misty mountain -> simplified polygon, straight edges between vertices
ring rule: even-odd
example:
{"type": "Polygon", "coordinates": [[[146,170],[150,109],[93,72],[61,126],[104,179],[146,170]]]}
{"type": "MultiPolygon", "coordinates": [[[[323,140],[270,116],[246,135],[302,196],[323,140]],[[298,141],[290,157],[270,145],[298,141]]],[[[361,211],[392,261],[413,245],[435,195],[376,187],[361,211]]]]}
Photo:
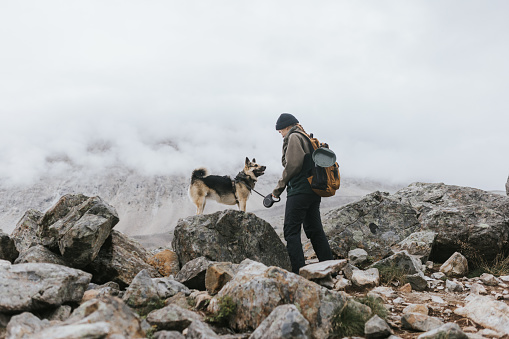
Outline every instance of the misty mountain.
{"type": "MultiPolygon", "coordinates": [[[[115,229],[137,238],[147,246],[163,245],[170,239],[178,220],[195,214],[195,207],[188,197],[189,177],[178,175],[147,175],[122,167],[114,167],[91,176],[82,174],[78,171],[70,172],[66,175],[41,178],[36,184],[11,186],[0,182],[0,229],[9,234],[27,210],[34,209],[43,212],[50,208],[63,194],[80,193],[90,196],[99,196],[117,209],[120,219],[115,229]]],[[[393,192],[403,186],[387,185],[374,181],[349,178],[342,178],[342,186],[335,197],[322,199],[322,213],[358,199],[367,194],[376,190],[393,192]]],[[[268,210],[262,205],[263,197],[254,192],[247,203],[247,211],[253,213],[271,223],[278,233],[282,232],[285,193],[281,201],[268,210]]],[[[261,177],[254,189],[263,195],[270,193],[277,182],[277,176],[269,174],[261,177]]],[[[238,209],[236,206],[221,205],[209,199],[205,208],[205,214],[228,208],[238,209]]],[[[221,173],[234,177],[237,173],[221,173]]]]}

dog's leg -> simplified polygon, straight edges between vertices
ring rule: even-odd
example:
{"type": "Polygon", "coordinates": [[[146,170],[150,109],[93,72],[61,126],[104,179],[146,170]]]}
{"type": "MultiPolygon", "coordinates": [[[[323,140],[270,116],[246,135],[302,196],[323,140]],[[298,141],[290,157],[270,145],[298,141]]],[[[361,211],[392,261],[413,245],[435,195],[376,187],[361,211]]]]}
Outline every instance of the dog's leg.
{"type": "Polygon", "coordinates": [[[198,199],[197,200],[195,203],[197,207],[197,210],[196,214],[199,215],[203,214],[204,208],[206,203],[206,199],[207,198],[203,197],[198,199]]]}
{"type": "Polygon", "coordinates": [[[246,208],[247,200],[242,200],[240,201],[239,202],[239,208],[241,211],[246,212],[246,208]]]}

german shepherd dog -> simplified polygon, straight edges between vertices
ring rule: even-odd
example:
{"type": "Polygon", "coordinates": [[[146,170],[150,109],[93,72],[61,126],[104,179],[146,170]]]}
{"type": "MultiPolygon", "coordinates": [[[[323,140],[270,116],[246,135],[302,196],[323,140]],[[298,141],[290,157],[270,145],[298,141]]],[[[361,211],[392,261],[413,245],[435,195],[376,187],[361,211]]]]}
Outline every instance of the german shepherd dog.
{"type": "Polygon", "coordinates": [[[197,214],[203,214],[204,209],[207,199],[213,199],[220,203],[228,205],[237,205],[241,211],[246,211],[246,204],[252,189],[253,189],[258,177],[264,174],[266,167],[257,164],[255,158],[251,161],[246,156],[244,169],[233,179],[228,176],[209,175],[207,169],[203,168],[196,169],[192,172],[191,183],[189,189],[189,195],[194,204],[197,206],[197,214]]]}

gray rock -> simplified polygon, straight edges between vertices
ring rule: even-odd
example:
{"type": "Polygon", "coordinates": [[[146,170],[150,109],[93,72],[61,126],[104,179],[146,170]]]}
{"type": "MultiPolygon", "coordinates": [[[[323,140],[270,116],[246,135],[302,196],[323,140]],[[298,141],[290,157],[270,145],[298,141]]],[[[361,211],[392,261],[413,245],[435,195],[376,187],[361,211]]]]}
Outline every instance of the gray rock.
{"type": "Polygon", "coordinates": [[[414,183],[394,194],[393,198],[399,198],[402,203],[410,204],[419,216],[419,221],[423,230],[435,231],[437,233],[430,259],[437,262],[443,262],[455,252],[461,252],[470,260],[478,256],[489,262],[506,249],[509,239],[508,225],[509,207],[509,197],[473,188],[450,185],[439,183],[430,184],[424,183],[414,183]]]}
{"type": "Polygon", "coordinates": [[[203,291],[206,290],[205,282],[206,272],[209,267],[213,262],[204,257],[199,257],[188,262],[184,265],[174,279],[183,284],[189,288],[203,291]]]}
{"type": "Polygon", "coordinates": [[[37,310],[45,308],[49,306],[58,306],[66,302],[79,302],[81,299],[91,279],[91,274],[75,269],[58,265],[45,263],[28,263],[9,266],[5,265],[0,265],[0,303],[0,312],[19,312],[37,310]]]}
{"type": "Polygon", "coordinates": [[[438,339],[442,338],[455,339],[467,339],[469,338],[461,329],[458,324],[454,323],[447,323],[435,329],[422,334],[417,337],[419,339],[438,339]]]}
{"type": "Polygon", "coordinates": [[[468,261],[460,252],[456,252],[440,267],[440,271],[448,276],[453,277],[460,277],[465,276],[468,272],[468,261]]]}
{"type": "Polygon", "coordinates": [[[406,275],[405,277],[406,281],[410,284],[413,290],[418,291],[423,291],[427,289],[428,285],[428,281],[423,273],[419,271],[419,272],[416,273],[411,275],[406,275]]]}
{"type": "Polygon", "coordinates": [[[420,313],[404,313],[401,318],[402,327],[407,329],[424,332],[432,330],[441,326],[444,324],[442,321],[437,318],[433,317],[420,313]]]}
{"type": "Polygon", "coordinates": [[[31,209],[30,208],[23,216],[17,224],[11,235],[12,239],[14,240],[17,250],[21,253],[27,250],[31,247],[37,245],[42,244],[42,240],[37,236],[38,222],[43,215],[41,212],[31,209]]]}
{"type": "Polygon", "coordinates": [[[395,333],[393,331],[390,327],[385,320],[384,320],[377,315],[375,315],[366,322],[365,327],[364,334],[367,339],[378,339],[385,338],[395,333]]]}
{"type": "Polygon", "coordinates": [[[332,317],[336,310],[342,308],[346,302],[346,295],[341,292],[331,291],[298,275],[292,273],[275,266],[269,267],[247,259],[242,262],[238,272],[218,293],[211,301],[208,310],[214,313],[219,311],[220,299],[228,295],[237,306],[237,310],[229,320],[229,325],[234,329],[241,331],[255,330],[261,323],[277,306],[285,304],[294,304],[298,309],[302,310],[302,314],[310,324],[312,335],[318,338],[325,338],[332,329],[332,317]]]}
{"type": "Polygon", "coordinates": [[[160,298],[165,299],[173,296],[180,292],[182,292],[187,295],[191,295],[191,291],[183,284],[175,280],[171,277],[164,277],[162,278],[153,278],[152,280],[155,287],[160,298]]]}
{"type": "Polygon", "coordinates": [[[106,239],[110,236],[112,228],[118,223],[119,219],[116,210],[111,206],[106,203],[99,197],[87,197],[83,195],[65,195],[49,210],[45,214],[39,221],[38,235],[42,238],[43,245],[53,250],[58,247],[61,254],[68,263],[73,267],[82,268],[89,264],[94,260],[106,239]]]}
{"type": "Polygon", "coordinates": [[[152,325],[156,325],[158,329],[165,330],[169,330],[182,331],[190,325],[194,321],[202,321],[203,317],[196,313],[173,304],[171,304],[163,308],[150,312],[147,317],[147,321],[152,325]]]}
{"type": "Polygon", "coordinates": [[[291,267],[287,251],[285,246],[270,224],[251,213],[231,210],[226,210],[212,214],[189,217],[180,220],[174,231],[172,246],[179,258],[181,266],[194,259],[203,256],[212,261],[239,263],[247,258],[272,266],[279,266],[290,271],[291,267]]]}
{"type": "Polygon", "coordinates": [[[102,284],[112,281],[118,283],[121,288],[126,288],[141,270],[146,269],[152,278],[160,277],[159,272],[152,266],[147,263],[150,253],[136,241],[113,229],[109,238],[106,240],[94,261],[84,269],[93,274],[93,283],[102,284]]]}
{"type": "Polygon", "coordinates": [[[119,299],[115,297],[103,296],[102,298],[90,300],[80,305],[71,315],[66,321],[57,326],[46,328],[33,338],[40,339],[53,339],[62,338],[66,339],[81,338],[145,338],[145,334],[141,327],[139,316],[135,314],[132,310],[119,299]]]}
{"type": "Polygon", "coordinates": [[[50,326],[50,322],[47,320],[41,320],[30,312],[24,312],[20,314],[13,316],[7,326],[6,331],[6,338],[10,339],[25,338],[33,338],[35,334],[39,332],[43,329],[50,326]]]}
{"type": "Polygon", "coordinates": [[[411,234],[396,245],[392,246],[392,250],[395,252],[405,250],[411,255],[415,256],[419,258],[423,264],[427,261],[430,255],[436,236],[436,232],[432,231],[419,231],[411,234]]]}
{"type": "Polygon", "coordinates": [[[348,262],[355,266],[366,262],[368,258],[368,254],[365,250],[360,248],[355,248],[357,249],[350,250],[348,253],[348,262]]]}
{"type": "Polygon", "coordinates": [[[399,242],[420,229],[420,225],[415,210],[407,203],[403,203],[398,199],[392,198],[389,193],[377,191],[366,196],[359,201],[327,212],[323,219],[324,227],[333,251],[338,257],[346,258],[350,249],[363,248],[377,261],[391,253],[390,247],[399,242]]]}
{"type": "Polygon", "coordinates": [[[484,285],[491,286],[497,286],[499,283],[498,279],[494,276],[492,274],[484,273],[480,276],[480,279],[484,285]]]}
{"type": "Polygon", "coordinates": [[[67,265],[66,261],[59,255],[52,252],[44,246],[40,245],[36,245],[29,248],[20,254],[18,258],[14,262],[15,264],[26,263],[50,263],[64,266],[68,266],[67,265]]]}
{"type": "Polygon", "coordinates": [[[186,339],[217,339],[222,338],[214,332],[211,328],[210,326],[203,322],[198,320],[199,321],[193,321],[187,329],[186,339]]]}
{"type": "Polygon", "coordinates": [[[153,338],[156,339],[185,339],[185,336],[181,333],[177,331],[157,331],[159,332],[155,332],[153,338]]]}
{"type": "Polygon", "coordinates": [[[267,318],[265,318],[255,331],[251,335],[248,339],[277,338],[302,338],[300,339],[311,338],[311,334],[309,322],[304,318],[295,305],[281,305],[274,309],[267,318]]]}
{"type": "Polygon", "coordinates": [[[445,287],[447,292],[456,292],[460,293],[464,291],[464,289],[463,285],[459,282],[455,280],[448,280],[446,281],[446,285],[445,287]]]}
{"type": "Polygon", "coordinates": [[[400,269],[407,274],[414,274],[422,271],[422,263],[414,256],[409,254],[405,249],[401,251],[396,253],[371,265],[370,267],[383,267],[383,266],[399,268],[400,269]]]}
{"type": "Polygon", "coordinates": [[[19,254],[18,250],[17,250],[13,239],[12,239],[5,233],[0,229],[0,259],[5,260],[12,262],[17,258],[19,254]]]}
{"type": "Polygon", "coordinates": [[[307,265],[301,268],[299,272],[300,275],[309,280],[329,278],[338,274],[347,264],[347,259],[341,259],[339,260],[329,260],[307,265]]]}
{"type": "Polygon", "coordinates": [[[503,333],[509,333],[509,306],[503,302],[494,300],[492,298],[485,296],[475,296],[462,307],[455,309],[454,313],[461,316],[466,317],[483,326],[497,331],[503,333]]]}
{"type": "Polygon", "coordinates": [[[350,280],[354,286],[362,288],[371,288],[375,287],[379,285],[380,279],[379,272],[377,268],[371,268],[366,270],[354,270],[350,280]]]}
{"type": "Polygon", "coordinates": [[[157,304],[161,299],[159,295],[158,290],[155,285],[148,271],[142,270],[136,276],[133,280],[130,286],[126,289],[125,293],[121,299],[129,306],[133,308],[138,309],[148,306],[150,304],[157,304]]]}

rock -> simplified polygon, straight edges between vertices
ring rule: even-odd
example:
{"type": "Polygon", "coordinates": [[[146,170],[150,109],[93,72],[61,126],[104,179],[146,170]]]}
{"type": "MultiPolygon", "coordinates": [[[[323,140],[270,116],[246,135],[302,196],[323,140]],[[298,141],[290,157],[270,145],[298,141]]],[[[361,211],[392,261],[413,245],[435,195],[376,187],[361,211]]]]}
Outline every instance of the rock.
{"type": "Polygon", "coordinates": [[[150,254],[136,241],[113,229],[110,236],[105,242],[94,261],[84,269],[93,274],[93,283],[102,284],[113,281],[119,284],[121,288],[127,287],[141,270],[146,269],[153,278],[160,277],[159,272],[152,266],[147,263],[150,254]]]}
{"type": "Polygon", "coordinates": [[[470,293],[473,294],[481,295],[485,295],[488,293],[485,287],[482,285],[478,283],[472,283],[474,284],[470,285],[470,293]]]}
{"type": "Polygon", "coordinates": [[[450,277],[460,277],[465,276],[468,272],[468,261],[460,252],[456,252],[440,267],[440,271],[450,277]]]}
{"type": "Polygon", "coordinates": [[[426,276],[421,272],[417,272],[417,273],[411,275],[407,275],[405,276],[405,280],[410,284],[413,290],[418,291],[423,291],[427,289],[428,285],[428,281],[426,276]]]}
{"type": "Polygon", "coordinates": [[[469,338],[461,329],[458,324],[454,323],[447,323],[437,328],[422,334],[417,337],[419,339],[437,339],[441,338],[456,339],[467,339],[469,338]]]}
{"type": "Polygon", "coordinates": [[[455,309],[454,313],[461,316],[466,317],[483,326],[502,333],[509,333],[509,306],[503,302],[494,300],[489,297],[483,296],[475,296],[462,307],[455,309]]]}
{"type": "Polygon", "coordinates": [[[193,291],[189,296],[190,299],[194,301],[195,306],[193,307],[197,310],[205,310],[208,306],[212,297],[208,292],[204,291],[193,291]]]}
{"type": "Polygon", "coordinates": [[[324,228],[333,252],[339,257],[346,258],[350,249],[363,248],[373,257],[378,260],[390,254],[390,247],[399,242],[420,229],[420,225],[415,210],[407,203],[403,203],[398,199],[394,199],[385,192],[376,191],[355,202],[326,213],[323,219],[324,228]]]}
{"type": "Polygon", "coordinates": [[[155,332],[153,338],[156,339],[186,339],[186,337],[179,332],[177,331],[157,331],[159,332],[155,332]]]}
{"type": "Polygon", "coordinates": [[[352,284],[357,287],[364,288],[370,288],[378,286],[380,281],[379,272],[377,268],[371,268],[367,270],[354,270],[351,279],[352,284]]]}
{"type": "Polygon", "coordinates": [[[449,292],[456,292],[460,293],[464,291],[463,285],[459,282],[455,280],[447,280],[446,283],[446,291],[449,292]]]}
{"type": "Polygon", "coordinates": [[[151,304],[155,305],[160,302],[160,297],[157,289],[152,279],[147,270],[142,270],[136,276],[133,280],[131,284],[126,290],[124,295],[122,299],[126,304],[132,308],[136,309],[140,309],[146,307],[151,304]]]}
{"type": "Polygon", "coordinates": [[[206,272],[209,266],[213,263],[204,257],[199,257],[188,262],[184,265],[175,278],[178,281],[182,283],[189,288],[203,291],[206,289],[205,284],[205,280],[206,272]]]}
{"type": "Polygon", "coordinates": [[[158,271],[163,277],[172,275],[176,275],[180,269],[178,257],[176,253],[168,249],[166,249],[157,253],[151,257],[147,259],[147,263],[155,267],[158,271]]]}
{"type": "Polygon", "coordinates": [[[222,338],[214,332],[207,324],[201,321],[193,321],[189,327],[187,329],[186,339],[216,339],[222,338]]]}
{"type": "Polygon", "coordinates": [[[501,195],[473,188],[448,185],[441,183],[428,184],[424,183],[414,183],[394,194],[393,199],[400,199],[401,203],[410,204],[418,214],[418,218],[423,230],[437,232],[430,259],[437,262],[443,262],[455,252],[462,252],[470,261],[477,256],[489,262],[506,249],[509,239],[508,225],[509,207],[509,198],[501,195]]]}
{"type": "Polygon", "coordinates": [[[45,263],[27,263],[9,266],[3,265],[0,266],[0,304],[0,312],[19,312],[37,310],[53,306],[58,306],[67,302],[79,302],[82,298],[85,291],[91,279],[91,274],[75,269],[58,265],[45,263]]]}
{"type": "Polygon", "coordinates": [[[316,263],[304,266],[300,270],[298,274],[309,280],[321,279],[325,278],[329,278],[336,275],[345,267],[348,262],[345,258],[340,260],[329,260],[316,263]]]}
{"type": "Polygon", "coordinates": [[[265,318],[248,339],[277,338],[311,338],[311,334],[309,322],[304,318],[295,305],[281,305],[274,309],[267,318],[265,318]]]}
{"type": "Polygon", "coordinates": [[[358,248],[356,249],[350,250],[348,253],[348,262],[355,266],[365,263],[368,259],[368,253],[363,249],[358,248]]]}
{"type": "Polygon", "coordinates": [[[397,268],[401,270],[407,274],[414,274],[422,271],[422,263],[414,256],[409,254],[405,249],[401,251],[396,253],[371,265],[370,267],[392,267],[397,268]]]}
{"type": "Polygon", "coordinates": [[[12,262],[18,257],[19,253],[17,249],[16,248],[14,241],[6,234],[0,229],[0,259],[5,260],[12,262]]]}
{"type": "Polygon", "coordinates": [[[27,263],[48,263],[60,265],[67,266],[67,264],[63,258],[59,255],[55,254],[45,247],[41,245],[36,245],[29,248],[20,254],[19,257],[15,260],[14,264],[27,263]]]}
{"type": "Polygon", "coordinates": [[[190,296],[191,292],[186,286],[170,277],[164,277],[162,278],[153,278],[152,281],[155,287],[160,298],[165,299],[173,296],[180,292],[190,296]]]}
{"type": "Polygon", "coordinates": [[[147,321],[152,325],[156,325],[158,329],[163,330],[169,330],[182,331],[190,325],[194,321],[202,321],[203,317],[194,312],[180,307],[176,305],[169,305],[165,307],[151,312],[147,315],[147,321]]]}
{"type": "Polygon", "coordinates": [[[41,212],[31,209],[30,208],[23,216],[17,224],[11,235],[11,236],[15,243],[17,250],[21,253],[27,250],[33,246],[42,244],[42,240],[37,236],[38,222],[43,215],[41,212]]]}
{"type": "Polygon", "coordinates": [[[427,261],[430,255],[432,248],[434,242],[436,237],[436,232],[432,231],[419,231],[411,234],[396,245],[392,246],[392,250],[395,252],[399,252],[405,250],[411,255],[415,256],[419,258],[423,264],[427,261]]]}
{"type": "Polygon", "coordinates": [[[499,283],[498,279],[491,274],[485,273],[483,273],[480,277],[480,279],[484,285],[489,286],[498,286],[499,284],[499,283]]]}
{"type": "Polygon", "coordinates": [[[275,266],[269,267],[257,262],[247,259],[242,262],[238,272],[231,281],[227,283],[211,301],[208,310],[214,313],[219,311],[219,299],[228,295],[237,306],[237,310],[229,320],[229,325],[234,329],[240,331],[255,330],[261,323],[277,306],[285,304],[294,304],[299,309],[310,324],[312,335],[318,338],[326,338],[332,327],[332,318],[334,313],[343,308],[346,302],[346,296],[340,292],[331,291],[302,277],[275,266]]]}
{"type": "Polygon", "coordinates": [[[208,215],[201,215],[181,219],[175,228],[172,246],[179,258],[181,266],[189,261],[202,256],[207,257],[210,261],[239,263],[247,258],[272,266],[279,266],[290,271],[291,267],[286,247],[270,224],[251,213],[247,213],[240,211],[227,210],[208,215]]]}
{"type": "Polygon", "coordinates": [[[208,292],[213,295],[217,293],[227,282],[231,280],[238,270],[239,265],[227,262],[219,263],[216,262],[211,264],[206,271],[205,278],[205,287],[208,292]]]}
{"type": "Polygon", "coordinates": [[[432,330],[437,328],[443,325],[443,322],[437,318],[429,316],[424,314],[418,313],[407,313],[402,315],[401,319],[402,327],[406,329],[410,329],[411,330],[424,332],[432,330]]]}
{"type": "Polygon", "coordinates": [[[145,334],[141,327],[139,317],[117,297],[104,296],[99,299],[87,301],[77,308],[67,320],[58,326],[47,328],[38,334],[37,339],[78,338],[145,338],[145,334]]]}
{"type": "Polygon", "coordinates": [[[364,332],[366,339],[378,339],[385,338],[395,333],[393,331],[390,327],[385,320],[384,320],[377,315],[375,315],[366,322],[364,332]]]}
{"type": "Polygon", "coordinates": [[[63,321],[67,320],[70,316],[72,312],[72,307],[68,305],[61,305],[56,309],[50,312],[50,313],[45,316],[46,319],[52,321],[63,321]]]}
{"type": "Polygon", "coordinates": [[[42,239],[42,244],[50,249],[54,250],[58,247],[60,253],[69,264],[74,267],[82,268],[89,264],[94,260],[106,239],[110,236],[112,228],[118,223],[119,219],[116,210],[111,206],[106,203],[99,197],[88,197],[81,195],[65,195],[39,220],[38,234],[42,239]]]}
{"type": "Polygon", "coordinates": [[[30,312],[24,312],[20,314],[13,316],[7,326],[6,331],[6,338],[33,338],[35,334],[39,333],[43,329],[50,326],[50,322],[47,320],[41,320],[30,312]]]}
{"type": "Polygon", "coordinates": [[[424,304],[411,304],[409,305],[403,309],[402,313],[404,314],[411,313],[417,313],[427,315],[429,314],[429,308],[424,304]]]}

